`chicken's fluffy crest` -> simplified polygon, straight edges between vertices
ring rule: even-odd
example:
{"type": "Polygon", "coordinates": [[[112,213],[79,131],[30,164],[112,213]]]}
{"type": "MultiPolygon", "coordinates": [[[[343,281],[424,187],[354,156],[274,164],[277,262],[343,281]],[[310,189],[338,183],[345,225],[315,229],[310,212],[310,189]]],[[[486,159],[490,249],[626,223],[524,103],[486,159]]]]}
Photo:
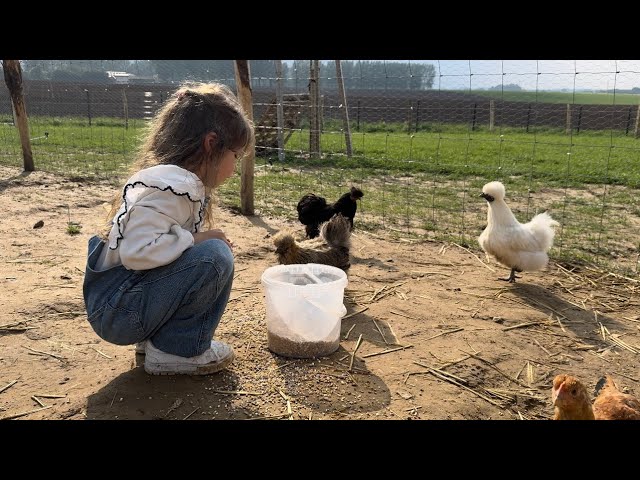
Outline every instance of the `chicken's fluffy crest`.
{"type": "Polygon", "coordinates": [[[492,182],[485,184],[482,189],[482,192],[493,197],[496,200],[503,200],[505,197],[505,187],[501,182],[497,181],[492,181],[492,182]]]}

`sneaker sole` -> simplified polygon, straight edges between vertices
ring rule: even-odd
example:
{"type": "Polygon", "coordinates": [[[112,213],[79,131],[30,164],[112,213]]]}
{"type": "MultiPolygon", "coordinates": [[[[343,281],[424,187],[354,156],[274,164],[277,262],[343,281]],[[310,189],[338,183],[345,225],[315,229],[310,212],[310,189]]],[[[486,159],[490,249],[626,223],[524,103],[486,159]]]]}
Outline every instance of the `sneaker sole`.
{"type": "Polygon", "coordinates": [[[156,364],[145,361],[144,368],[145,372],[151,375],[178,375],[182,374],[191,375],[207,375],[216,373],[227,368],[232,363],[235,358],[235,353],[232,353],[229,357],[219,363],[214,364],[200,365],[170,364],[172,363],[156,364]]]}

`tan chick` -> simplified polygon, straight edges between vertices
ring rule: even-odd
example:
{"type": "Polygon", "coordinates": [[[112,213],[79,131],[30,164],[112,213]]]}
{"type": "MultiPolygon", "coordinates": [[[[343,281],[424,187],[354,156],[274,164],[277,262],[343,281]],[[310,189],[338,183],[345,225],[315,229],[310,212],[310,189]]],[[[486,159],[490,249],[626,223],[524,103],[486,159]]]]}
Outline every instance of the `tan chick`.
{"type": "Polygon", "coordinates": [[[633,396],[620,392],[611,378],[607,376],[600,380],[596,387],[597,396],[592,405],[585,386],[576,378],[572,376],[561,374],[554,378],[552,390],[552,398],[554,406],[554,420],[640,420],[640,401],[633,396]]]}
{"type": "Polygon", "coordinates": [[[584,385],[576,378],[572,376],[561,374],[554,378],[552,390],[552,399],[554,407],[554,420],[593,420],[595,419],[589,395],[584,385]]]}
{"type": "Polygon", "coordinates": [[[540,270],[546,266],[548,262],[547,252],[552,246],[555,233],[554,228],[559,225],[546,211],[537,215],[529,222],[522,224],[516,219],[509,207],[505,202],[505,188],[502,183],[496,181],[484,184],[481,195],[488,203],[487,226],[478,239],[478,243],[487,255],[492,256],[501,264],[511,269],[510,277],[502,279],[514,284],[516,277],[516,272],[540,270]]]}
{"type": "Polygon", "coordinates": [[[593,412],[597,420],[640,420],[640,402],[636,397],[624,393],[619,390],[611,377],[606,376],[597,383],[596,388],[599,392],[593,404],[593,412]]]}
{"type": "Polygon", "coordinates": [[[297,242],[291,233],[285,231],[279,232],[272,238],[276,249],[276,253],[279,263],[284,265],[313,263],[322,264],[338,267],[345,271],[350,267],[351,227],[349,220],[340,214],[336,214],[329,221],[322,224],[320,228],[320,236],[315,239],[297,242]]]}

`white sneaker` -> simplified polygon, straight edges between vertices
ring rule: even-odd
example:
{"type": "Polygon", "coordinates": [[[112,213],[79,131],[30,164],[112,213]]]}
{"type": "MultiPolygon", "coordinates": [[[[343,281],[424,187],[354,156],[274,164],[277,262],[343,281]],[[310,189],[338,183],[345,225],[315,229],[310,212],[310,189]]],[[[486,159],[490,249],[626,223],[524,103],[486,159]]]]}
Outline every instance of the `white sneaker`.
{"type": "Polygon", "coordinates": [[[138,342],[135,347],[135,353],[138,354],[145,355],[145,351],[146,341],[141,341],[143,342],[138,342]]]}
{"type": "Polygon", "coordinates": [[[144,364],[144,369],[148,374],[157,375],[172,375],[176,374],[205,375],[218,372],[226,368],[231,364],[235,357],[232,347],[222,342],[212,340],[210,348],[202,354],[194,357],[182,357],[163,352],[155,347],[149,339],[146,343],[146,356],[144,364]]]}

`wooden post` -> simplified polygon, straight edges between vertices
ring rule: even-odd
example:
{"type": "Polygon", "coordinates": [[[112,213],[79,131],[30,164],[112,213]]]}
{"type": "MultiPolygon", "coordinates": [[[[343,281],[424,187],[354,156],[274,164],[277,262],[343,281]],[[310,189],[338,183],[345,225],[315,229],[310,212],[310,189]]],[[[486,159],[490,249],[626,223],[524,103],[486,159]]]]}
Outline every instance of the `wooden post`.
{"type": "Polygon", "coordinates": [[[495,102],[492,98],[490,101],[489,122],[489,132],[493,132],[494,128],[495,112],[495,102]]]}
{"type": "Polygon", "coordinates": [[[570,135],[571,133],[572,128],[571,121],[571,104],[567,104],[566,121],[566,135],[570,135]]]}
{"type": "Polygon", "coordinates": [[[128,104],[126,92],[126,88],[124,85],[122,90],[123,96],[123,106],[125,121],[125,130],[128,130],[128,104]]]}
{"type": "MultiPolygon", "coordinates": [[[[253,142],[247,149],[242,159],[241,172],[241,212],[245,215],[254,215],[254,173],[255,151],[255,145],[253,142]]],[[[253,121],[253,116],[252,93],[250,81],[250,68],[248,60],[235,60],[234,63],[235,76],[239,100],[248,118],[253,121]]]]}
{"type": "Polygon", "coordinates": [[[352,147],[350,127],[347,102],[346,97],[342,72],[341,67],[341,60],[335,60],[336,64],[336,74],[341,107],[343,110],[343,127],[345,136],[346,152],[348,158],[352,158],[352,147]]]}
{"type": "Polygon", "coordinates": [[[577,134],[579,134],[581,126],[582,111],[583,107],[584,106],[580,105],[579,109],[577,126],[576,133],[577,134]]]}
{"type": "Polygon", "coordinates": [[[640,135],[640,106],[639,104],[636,113],[635,125],[634,132],[634,137],[639,139],[640,135]]]}
{"type": "Polygon", "coordinates": [[[309,89],[310,93],[310,125],[309,152],[310,156],[318,158],[320,157],[320,134],[319,111],[319,90],[318,86],[319,70],[319,60],[310,60],[310,67],[309,89]]]}
{"type": "Polygon", "coordinates": [[[276,80],[276,91],[277,113],[277,130],[278,152],[278,157],[281,162],[285,160],[284,141],[284,134],[283,130],[284,122],[283,104],[282,83],[282,60],[275,60],[276,80]]]}
{"type": "Polygon", "coordinates": [[[14,122],[18,129],[22,147],[24,171],[33,171],[35,170],[29,135],[29,128],[27,115],[23,95],[22,72],[19,60],[3,60],[4,79],[10,93],[14,115],[14,122]]]}

